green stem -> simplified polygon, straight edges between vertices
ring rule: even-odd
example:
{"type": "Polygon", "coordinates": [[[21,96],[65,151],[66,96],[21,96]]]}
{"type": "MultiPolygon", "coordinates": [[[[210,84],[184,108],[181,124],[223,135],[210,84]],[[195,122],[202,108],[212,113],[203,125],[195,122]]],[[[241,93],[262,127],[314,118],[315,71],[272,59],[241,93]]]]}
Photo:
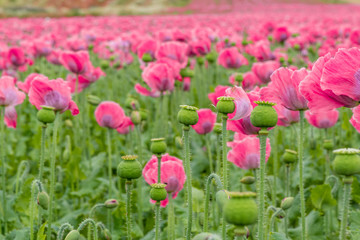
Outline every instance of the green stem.
{"type": "Polygon", "coordinates": [[[58,232],[57,236],[57,240],[62,240],[64,237],[65,231],[68,230],[70,231],[73,230],[73,226],[68,223],[65,223],[61,225],[58,232]]]}
{"type": "Polygon", "coordinates": [[[98,235],[97,226],[94,220],[90,218],[86,219],[79,225],[79,226],[77,230],[79,231],[77,232],[81,232],[88,224],[89,226],[89,228],[93,227],[94,234],[94,238],[93,238],[94,240],[98,240],[98,235]]]}
{"type": "Polygon", "coordinates": [[[43,124],[41,128],[41,146],[40,157],[39,174],[39,180],[42,181],[43,181],[44,162],[45,160],[45,147],[46,133],[47,125],[45,124],[43,124]]]}
{"type": "Polygon", "coordinates": [[[95,213],[96,209],[99,208],[105,207],[105,204],[104,203],[100,203],[95,205],[91,208],[89,215],[90,218],[93,218],[95,213]]]}
{"type": "Polygon", "coordinates": [[[223,177],[224,189],[229,190],[228,187],[228,176],[227,157],[227,130],[226,128],[228,116],[224,115],[222,117],[222,152],[223,170],[223,177]]]}
{"type": "Polygon", "coordinates": [[[205,137],[206,146],[208,155],[210,168],[210,172],[212,173],[214,172],[213,167],[213,161],[211,149],[210,144],[209,137],[211,136],[206,136],[205,134],[204,138],[205,137]]]}
{"type": "Polygon", "coordinates": [[[160,213],[160,201],[157,201],[155,205],[155,240],[159,240],[160,238],[160,216],[161,218],[160,213]]]}
{"type": "Polygon", "coordinates": [[[172,193],[169,193],[168,196],[169,203],[168,208],[168,239],[171,240],[175,240],[175,222],[174,205],[172,195],[172,193]]]}
{"type": "Polygon", "coordinates": [[[131,234],[131,190],[132,182],[133,181],[130,180],[126,181],[126,193],[127,197],[126,202],[126,214],[127,232],[127,239],[130,240],[132,239],[131,234]]]}
{"type": "Polygon", "coordinates": [[[258,234],[258,238],[259,240],[263,240],[264,238],[264,221],[265,221],[264,217],[265,207],[265,187],[266,163],[265,165],[266,157],[266,141],[268,133],[268,132],[265,128],[263,131],[263,129],[259,132],[260,148],[260,166],[259,187],[259,209],[258,234]]]}
{"type": "Polygon", "coordinates": [[[213,173],[209,175],[206,182],[205,197],[204,215],[204,219],[203,232],[208,232],[209,210],[210,194],[210,187],[213,179],[214,179],[218,188],[219,189],[223,189],[223,184],[222,184],[219,176],[213,173]]]}
{"type": "Polygon", "coordinates": [[[160,183],[161,183],[161,160],[162,156],[159,154],[157,157],[158,161],[157,159],[157,182],[160,183]]]}
{"type": "MultiPolygon", "coordinates": [[[[108,164],[108,174],[109,182],[108,197],[111,198],[112,196],[112,160],[111,143],[111,130],[109,127],[107,130],[107,146],[108,164]]],[[[107,223],[110,230],[111,228],[111,215],[110,208],[107,212],[107,223]]]]}
{"type": "MultiPolygon", "coordinates": [[[[41,192],[42,190],[42,185],[40,181],[38,180],[34,180],[32,183],[31,188],[31,189],[30,208],[30,239],[33,240],[34,238],[34,211],[36,199],[35,191],[37,186],[38,192],[41,192]]],[[[40,211],[40,208],[39,209],[40,211]]]]}
{"type": "Polygon", "coordinates": [[[1,145],[2,147],[0,149],[1,153],[2,177],[2,198],[3,206],[2,204],[3,212],[3,225],[4,235],[6,235],[7,231],[7,212],[6,187],[6,167],[5,148],[5,132],[4,115],[5,107],[1,107],[0,111],[1,111],[0,115],[1,115],[0,119],[1,129],[1,137],[0,135],[1,141],[1,145]]]}
{"type": "Polygon", "coordinates": [[[277,188],[277,176],[279,176],[278,163],[278,141],[277,143],[278,135],[278,128],[275,128],[274,131],[275,132],[274,137],[275,138],[274,141],[275,142],[274,147],[273,164],[273,185],[272,190],[273,188],[272,195],[272,205],[276,206],[277,188]]]}
{"type": "Polygon", "coordinates": [[[301,220],[301,227],[302,231],[301,232],[301,239],[303,240],[307,239],[306,219],[305,216],[305,207],[304,186],[303,174],[304,170],[304,162],[303,164],[304,158],[304,110],[299,110],[300,116],[300,125],[299,140],[298,144],[299,144],[298,150],[299,158],[299,180],[300,196],[300,200],[301,220]]]}
{"type": "Polygon", "coordinates": [[[188,207],[188,211],[187,215],[188,219],[186,233],[186,240],[190,240],[191,238],[192,218],[192,181],[190,161],[190,149],[189,130],[190,130],[189,126],[184,126],[183,129],[185,148],[185,169],[187,180],[186,178],[187,185],[187,197],[188,197],[187,201],[188,207]]]}
{"type": "Polygon", "coordinates": [[[217,138],[216,151],[217,156],[216,171],[217,175],[221,176],[222,175],[221,172],[221,161],[222,157],[221,154],[221,135],[219,134],[217,134],[217,138]]]}
{"type": "MultiPolygon", "coordinates": [[[[286,164],[286,180],[285,178],[286,184],[285,197],[290,197],[290,165],[288,164],[286,164]]],[[[288,236],[288,217],[286,213],[284,221],[285,227],[285,232],[287,238],[288,236]]]]}
{"type": "Polygon", "coordinates": [[[47,236],[47,240],[51,240],[52,225],[53,209],[54,202],[53,204],[55,192],[54,194],[55,188],[55,172],[56,156],[57,136],[58,127],[60,119],[60,117],[58,113],[56,113],[56,114],[53,131],[52,153],[51,157],[50,166],[50,197],[48,215],[48,223],[47,236]]]}
{"type": "MultiPolygon", "coordinates": [[[[142,178],[139,178],[137,182],[138,201],[138,224],[141,230],[142,228],[143,230],[143,206],[142,189],[143,183],[142,178]]],[[[142,166],[143,166],[143,160],[142,141],[140,125],[139,124],[135,126],[137,134],[138,146],[138,158],[142,166]]]]}
{"type": "Polygon", "coordinates": [[[343,210],[342,215],[340,232],[339,239],[342,240],[346,240],[346,234],[347,222],[349,211],[349,205],[351,190],[352,177],[349,177],[344,184],[343,210]]]}

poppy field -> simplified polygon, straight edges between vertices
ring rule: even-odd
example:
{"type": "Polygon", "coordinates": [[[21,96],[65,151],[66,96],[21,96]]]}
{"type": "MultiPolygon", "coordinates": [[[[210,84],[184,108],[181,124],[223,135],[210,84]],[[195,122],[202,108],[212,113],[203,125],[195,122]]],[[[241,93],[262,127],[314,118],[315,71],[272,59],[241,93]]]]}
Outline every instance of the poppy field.
{"type": "Polygon", "coordinates": [[[83,239],[150,240],[206,240],[234,239],[269,240],[360,240],[360,27],[360,5],[241,4],[220,13],[212,13],[214,6],[190,4],[192,10],[201,7],[209,12],[200,14],[131,16],[99,16],[48,18],[8,18],[0,19],[0,228],[0,240],[79,240],[83,239]]]}

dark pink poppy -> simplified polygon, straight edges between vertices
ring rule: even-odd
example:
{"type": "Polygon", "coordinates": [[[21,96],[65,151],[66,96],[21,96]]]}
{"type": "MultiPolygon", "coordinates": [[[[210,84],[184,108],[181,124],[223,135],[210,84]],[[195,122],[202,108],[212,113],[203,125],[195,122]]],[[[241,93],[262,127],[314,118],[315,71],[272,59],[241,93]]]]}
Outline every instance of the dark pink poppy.
{"type": "Polygon", "coordinates": [[[196,125],[192,125],[192,128],[199,134],[205,134],[210,133],[213,129],[214,125],[216,122],[216,114],[209,109],[201,109],[197,111],[197,112],[199,116],[199,120],[196,125]]]}
{"type": "Polygon", "coordinates": [[[74,52],[65,51],[60,54],[60,61],[65,68],[71,72],[75,74],[82,74],[86,72],[91,64],[90,61],[88,53],[84,51],[74,52]]]}
{"type": "Polygon", "coordinates": [[[230,87],[226,86],[219,85],[215,88],[215,92],[211,93],[208,94],[208,97],[214,106],[216,106],[218,102],[218,97],[225,96],[225,91],[230,87]]]}
{"type": "Polygon", "coordinates": [[[14,48],[10,48],[8,52],[8,56],[7,56],[9,61],[13,66],[17,68],[23,66],[27,63],[27,60],[24,53],[23,49],[18,47],[12,47],[14,48]]]}

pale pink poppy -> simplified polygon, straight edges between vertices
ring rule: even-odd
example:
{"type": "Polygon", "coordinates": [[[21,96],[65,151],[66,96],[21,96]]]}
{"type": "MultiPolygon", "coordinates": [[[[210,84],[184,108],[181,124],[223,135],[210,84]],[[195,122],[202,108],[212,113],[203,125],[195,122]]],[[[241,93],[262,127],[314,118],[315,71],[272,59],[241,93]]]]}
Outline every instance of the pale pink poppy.
{"type": "Polygon", "coordinates": [[[114,102],[110,101],[104,101],[99,104],[96,109],[94,114],[97,122],[101,127],[105,127],[115,129],[119,128],[124,122],[126,117],[124,111],[120,106],[120,105],[114,102]]]}
{"type": "Polygon", "coordinates": [[[20,89],[26,93],[28,93],[30,89],[32,81],[38,77],[40,77],[42,79],[48,79],[47,77],[41,74],[35,73],[30,73],[32,74],[28,75],[24,81],[25,82],[22,82],[18,81],[17,84],[19,88],[20,89]]]}
{"type": "Polygon", "coordinates": [[[234,113],[230,114],[229,115],[229,119],[232,120],[237,120],[241,119],[250,115],[253,108],[250,101],[248,96],[244,90],[240,87],[234,86],[234,87],[226,89],[225,94],[227,96],[235,98],[234,101],[235,105],[235,109],[234,113]]]}
{"type": "Polygon", "coordinates": [[[239,68],[244,65],[248,65],[248,61],[243,55],[239,53],[238,49],[235,47],[230,47],[232,48],[227,48],[222,50],[219,55],[218,58],[218,64],[224,67],[225,68],[232,68],[234,69],[239,68]]]}
{"type": "Polygon", "coordinates": [[[188,45],[184,43],[172,41],[168,42],[165,42],[160,44],[155,55],[156,59],[167,58],[171,60],[176,61],[180,64],[181,68],[185,68],[188,62],[188,58],[187,54],[189,49],[188,50],[188,45]]]}
{"type": "Polygon", "coordinates": [[[274,71],[280,68],[280,63],[276,61],[267,61],[265,62],[258,62],[254,63],[251,69],[252,72],[260,79],[261,83],[265,84],[271,81],[270,77],[274,71]]]}
{"type": "Polygon", "coordinates": [[[337,110],[333,109],[334,110],[326,111],[321,111],[314,113],[310,112],[312,111],[307,111],[305,112],[305,116],[309,123],[313,126],[317,128],[329,128],[333,127],[336,123],[338,119],[339,115],[339,113],[337,110]]]}
{"type": "Polygon", "coordinates": [[[350,118],[350,122],[356,130],[360,133],[360,106],[357,107],[352,109],[353,113],[353,115],[351,119],[350,118]]]}

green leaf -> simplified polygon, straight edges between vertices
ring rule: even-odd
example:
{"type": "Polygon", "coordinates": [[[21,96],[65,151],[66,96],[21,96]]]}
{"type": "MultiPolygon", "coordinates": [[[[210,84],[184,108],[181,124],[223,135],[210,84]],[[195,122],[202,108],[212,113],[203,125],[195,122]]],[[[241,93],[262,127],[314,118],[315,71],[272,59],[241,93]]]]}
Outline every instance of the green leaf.
{"type": "Polygon", "coordinates": [[[313,206],[319,210],[324,210],[336,205],[337,202],[336,201],[333,197],[331,193],[331,189],[330,185],[326,184],[322,184],[324,185],[319,185],[315,187],[311,190],[311,198],[313,206]]]}
{"type": "Polygon", "coordinates": [[[270,240],[288,240],[288,239],[284,233],[283,233],[273,232],[275,233],[271,233],[271,237],[270,240]]]}
{"type": "Polygon", "coordinates": [[[37,235],[37,240],[45,240],[46,238],[46,234],[44,234],[46,225],[47,225],[47,222],[45,222],[40,228],[37,235]]]}
{"type": "Polygon", "coordinates": [[[354,179],[354,180],[352,184],[352,188],[350,189],[352,189],[351,193],[352,197],[352,200],[358,203],[360,203],[360,186],[359,182],[355,176],[354,179]]]}

